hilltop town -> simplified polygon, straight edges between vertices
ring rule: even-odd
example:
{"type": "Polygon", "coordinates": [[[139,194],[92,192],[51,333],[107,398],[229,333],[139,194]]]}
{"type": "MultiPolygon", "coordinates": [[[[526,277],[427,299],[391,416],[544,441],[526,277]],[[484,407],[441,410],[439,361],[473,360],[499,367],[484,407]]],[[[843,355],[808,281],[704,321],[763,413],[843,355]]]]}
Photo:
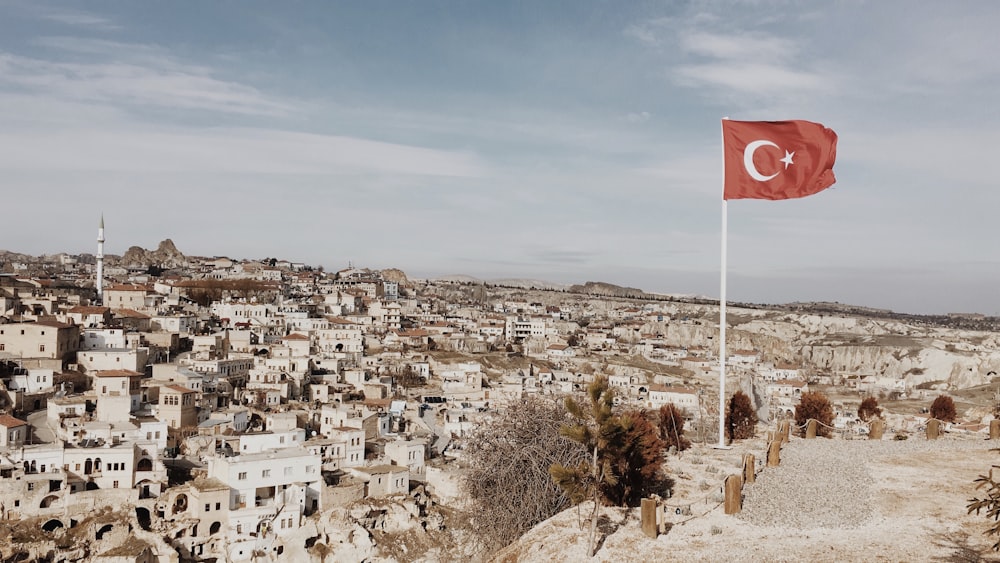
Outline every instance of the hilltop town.
{"type": "MultiPolygon", "coordinates": [[[[710,444],[719,416],[718,304],[703,300],[664,296],[597,283],[563,287],[458,279],[414,280],[401,271],[349,267],[335,272],[276,258],[251,260],[185,256],[167,239],[153,252],[132,246],[124,256],[0,254],[0,529],[0,558],[100,561],[450,559],[463,553],[458,521],[463,505],[463,441],[476,427],[531,395],[561,397],[580,392],[599,375],[606,377],[620,405],[653,410],[672,403],[683,410],[692,440],[710,444]]],[[[960,415],[947,431],[984,437],[994,413],[1000,342],[993,319],[972,316],[923,318],[829,304],[766,306],[736,304],[729,311],[727,395],[740,389],[751,397],[762,426],[791,414],[803,392],[820,389],[835,401],[834,427],[846,437],[868,432],[856,415],[862,397],[879,397],[891,432],[917,432],[927,423],[926,404],[943,392],[954,396],[960,415]]]]}

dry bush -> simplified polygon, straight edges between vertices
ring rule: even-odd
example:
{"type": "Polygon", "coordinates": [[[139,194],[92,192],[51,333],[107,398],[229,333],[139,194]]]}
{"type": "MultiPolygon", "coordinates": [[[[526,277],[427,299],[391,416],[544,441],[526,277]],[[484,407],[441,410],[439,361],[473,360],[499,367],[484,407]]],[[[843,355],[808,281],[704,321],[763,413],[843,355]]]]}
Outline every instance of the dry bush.
{"type": "Polygon", "coordinates": [[[660,437],[665,443],[666,448],[674,447],[678,451],[682,451],[688,449],[691,444],[690,440],[684,437],[684,428],[685,422],[682,411],[672,403],[668,403],[660,408],[658,412],[659,416],[659,433],[660,437]]]}
{"type": "Polygon", "coordinates": [[[861,403],[857,411],[858,417],[863,421],[867,422],[873,419],[881,416],[882,410],[879,406],[878,401],[875,397],[867,397],[861,403]]]}
{"type": "Polygon", "coordinates": [[[752,438],[755,434],[758,419],[750,398],[741,391],[737,391],[731,398],[727,405],[725,426],[727,433],[731,440],[739,440],[752,438]]]}
{"type": "Polygon", "coordinates": [[[953,399],[947,395],[939,395],[932,403],[930,407],[930,415],[934,418],[946,422],[954,422],[957,415],[956,408],[953,399]]]}
{"type": "Polygon", "coordinates": [[[639,506],[641,499],[651,494],[663,495],[670,489],[671,483],[662,472],[666,444],[659,436],[659,430],[650,420],[645,411],[634,410],[623,413],[619,418],[623,431],[620,441],[612,444],[611,466],[615,479],[615,483],[605,485],[602,492],[606,503],[621,506],[639,506]]]}
{"type": "Polygon", "coordinates": [[[806,424],[809,419],[815,419],[820,423],[817,427],[817,435],[825,437],[829,436],[832,423],[834,417],[832,405],[826,395],[820,392],[804,392],[801,397],[799,403],[795,409],[795,418],[796,424],[800,426],[806,424]]]}
{"type": "Polygon", "coordinates": [[[567,412],[561,403],[538,397],[531,397],[480,426],[467,440],[463,456],[469,467],[462,483],[470,501],[470,516],[467,520],[474,536],[479,538],[486,553],[492,553],[513,542],[535,525],[570,506],[570,499],[552,479],[548,469],[555,464],[573,466],[587,461],[587,453],[581,445],[560,435],[560,427],[567,422],[567,412]]]}

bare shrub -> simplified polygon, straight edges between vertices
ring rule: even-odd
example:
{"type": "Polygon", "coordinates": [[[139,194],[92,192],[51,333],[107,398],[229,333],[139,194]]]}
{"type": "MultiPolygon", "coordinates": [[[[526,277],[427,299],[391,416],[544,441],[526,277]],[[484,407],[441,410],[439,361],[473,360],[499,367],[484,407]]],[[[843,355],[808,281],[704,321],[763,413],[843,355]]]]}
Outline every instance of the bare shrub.
{"type": "Polygon", "coordinates": [[[535,525],[570,506],[570,500],[561,487],[554,483],[549,473],[550,466],[557,464],[572,466],[587,461],[587,451],[579,444],[561,435],[559,428],[567,422],[567,411],[560,402],[532,396],[480,426],[466,441],[463,458],[469,466],[463,480],[463,486],[470,501],[470,516],[467,521],[475,536],[481,541],[483,549],[488,555],[513,542],[535,525]]]}

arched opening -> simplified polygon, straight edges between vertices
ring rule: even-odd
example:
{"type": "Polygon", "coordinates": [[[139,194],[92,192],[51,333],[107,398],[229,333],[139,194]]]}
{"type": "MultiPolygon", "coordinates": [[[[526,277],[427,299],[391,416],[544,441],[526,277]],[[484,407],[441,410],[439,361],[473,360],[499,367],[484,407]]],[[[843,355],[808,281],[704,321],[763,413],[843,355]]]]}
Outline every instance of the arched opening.
{"type": "Polygon", "coordinates": [[[106,533],[110,532],[113,528],[113,524],[107,524],[102,527],[96,532],[96,540],[101,540],[106,533]]]}
{"type": "Polygon", "coordinates": [[[139,460],[139,461],[136,467],[136,471],[153,471],[153,466],[152,461],[149,459],[143,458],[139,460]]]}
{"type": "Polygon", "coordinates": [[[100,472],[101,470],[102,463],[100,458],[96,458],[94,464],[94,471],[96,472],[100,472]]]}
{"type": "Polygon", "coordinates": [[[215,534],[219,532],[221,528],[221,523],[219,522],[213,522],[211,525],[209,530],[210,534],[215,534]]]}
{"type": "Polygon", "coordinates": [[[40,504],[40,508],[48,508],[54,505],[60,498],[56,495],[48,495],[42,499],[40,504]]]}
{"type": "Polygon", "coordinates": [[[151,518],[150,512],[147,508],[141,507],[137,507],[135,511],[138,523],[143,530],[148,531],[150,530],[151,518]]]}
{"type": "Polygon", "coordinates": [[[42,527],[43,530],[47,532],[51,532],[59,528],[63,528],[64,524],[60,520],[56,519],[53,519],[46,522],[42,527]]]}
{"type": "Polygon", "coordinates": [[[85,461],[84,466],[84,474],[88,474],[92,473],[93,469],[93,460],[89,458],[88,457],[85,461]]]}
{"type": "Polygon", "coordinates": [[[100,488],[95,481],[88,481],[86,485],[86,490],[97,490],[100,488]]]}
{"type": "Polygon", "coordinates": [[[186,494],[179,494],[175,499],[172,512],[175,514],[186,510],[188,506],[188,500],[186,494]]]}

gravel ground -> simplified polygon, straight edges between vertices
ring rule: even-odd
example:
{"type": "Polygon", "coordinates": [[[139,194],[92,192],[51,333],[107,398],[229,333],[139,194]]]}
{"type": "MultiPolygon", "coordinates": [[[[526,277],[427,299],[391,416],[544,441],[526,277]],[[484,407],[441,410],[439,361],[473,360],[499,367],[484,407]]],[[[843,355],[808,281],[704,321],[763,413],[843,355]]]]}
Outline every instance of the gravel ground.
{"type": "Polygon", "coordinates": [[[958,439],[890,441],[844,440],[815,439],[811,440],[794,440],[782,447],[779,467],[770,467],[758,474],[755,483],[745,486],[743,509],[739,517],[752,524],[802,530],[821,528],[857,528],[873,517],[872,488],[874,483],[868,464],[878,458],[932,451],[945,455],[964,450],[982,450],[985,442],[980,439],[958,439]]]}

